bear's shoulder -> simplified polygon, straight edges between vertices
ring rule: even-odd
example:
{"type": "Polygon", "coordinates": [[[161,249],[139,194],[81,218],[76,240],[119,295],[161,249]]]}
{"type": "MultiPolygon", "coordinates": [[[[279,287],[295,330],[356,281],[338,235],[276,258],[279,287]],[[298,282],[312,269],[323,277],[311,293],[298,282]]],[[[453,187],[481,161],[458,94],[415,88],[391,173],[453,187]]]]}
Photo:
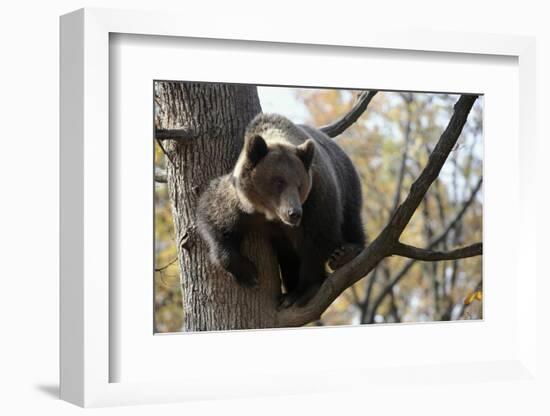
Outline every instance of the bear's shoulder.
{"type": "Polygon", "coordinates": [[[198,206],[198,215],[199,221],[208,225],[216,228],[223,232],[231,231],[237,225],[242,214],[239,204],[239,202],[235,188],[232,182],[231,175],[225,175],[212,180],[200,198],[198,206]]]}

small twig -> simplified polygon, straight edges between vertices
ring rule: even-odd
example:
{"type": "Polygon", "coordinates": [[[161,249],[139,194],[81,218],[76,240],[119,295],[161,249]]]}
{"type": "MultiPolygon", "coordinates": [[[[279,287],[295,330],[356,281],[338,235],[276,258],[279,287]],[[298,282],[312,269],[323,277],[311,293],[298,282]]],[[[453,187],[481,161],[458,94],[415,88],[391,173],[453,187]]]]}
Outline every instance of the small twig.
{"type": "Polygon", "coordinates": [[[175,258],[165,265],[161,267],[157,268],[155,268],[155,272],[161,272],[163,271],[173,264],[178,260],[178,257],[175,257],[175,258]]]}
{"type": "Polygon", "coordinates": [[[175,166],[175,165],[174,161],[171,156],[165,148],[161,140],[157,139],[156,140],[157,142],[162,151],[168,160],[175,166]]]}
{"type": "Polygon", "coordinates": [[[379,269],[380,265],[378,265],[374,270],[370,279],[368,283],[365,297],[361,306],[361,321],[360,319],[361,324],[367,323],[368,311],[370,305],[370,301],[374,284],[376,282],[379,269]]]}
{"type": "Polygon", "coordinates": [[[472,204],[481,188],[484,178],[480,177],[475,187],[471,192],[470,196],[467,201],[465,201],[461,209],[454,218],[440,235],[431,242],[429,246],[430,248],[434,247],[443,241],[447,236],[451,229],[455,228],[462,218],[470,205],[472,204]]]}
{"type": "Polygon", "coordinates": [[[393,214],[398,207],[400,202],[401,192],[405,175],[406,168],[408,156],[408,150],[411,139],[411,126],[412,122],[411,119],[410,100],[406,98],[405,99],[407,111],[407,119],[405,127],[404,142],[404,147],[401,158],[401,162],[398,175],[398,180],[395,193],[392,211],[391,211],[390,215],[393,214]]]}

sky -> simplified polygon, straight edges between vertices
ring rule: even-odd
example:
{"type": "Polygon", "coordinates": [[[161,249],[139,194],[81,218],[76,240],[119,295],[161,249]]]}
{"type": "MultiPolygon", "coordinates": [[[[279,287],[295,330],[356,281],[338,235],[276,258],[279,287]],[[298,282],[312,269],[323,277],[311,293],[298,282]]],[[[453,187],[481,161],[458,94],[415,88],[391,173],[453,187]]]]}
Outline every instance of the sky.
{"type": "Polygon", "coordinates": [[[296,88],[274,87],[262,87],[258,87],[258,93],[263,112],[268,113],[277,113],[285,116],[290,119],[295,123],[306,123],[309,114],[307,109],[300,101],[296,99],[295,94],[296,88]]]}

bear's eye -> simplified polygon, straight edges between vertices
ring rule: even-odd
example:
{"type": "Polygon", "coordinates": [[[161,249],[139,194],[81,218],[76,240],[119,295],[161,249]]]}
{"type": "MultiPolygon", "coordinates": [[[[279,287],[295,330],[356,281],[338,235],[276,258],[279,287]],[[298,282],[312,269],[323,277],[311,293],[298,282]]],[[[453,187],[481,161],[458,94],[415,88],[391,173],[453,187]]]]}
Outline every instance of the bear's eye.
{"type": "Polygon", "coordinates": [[[286,184],[284,179],[280,177],[275,177],[273,180],[273,185],[276,191],[280,193],[284,189],[285,185],[286,184]]]}

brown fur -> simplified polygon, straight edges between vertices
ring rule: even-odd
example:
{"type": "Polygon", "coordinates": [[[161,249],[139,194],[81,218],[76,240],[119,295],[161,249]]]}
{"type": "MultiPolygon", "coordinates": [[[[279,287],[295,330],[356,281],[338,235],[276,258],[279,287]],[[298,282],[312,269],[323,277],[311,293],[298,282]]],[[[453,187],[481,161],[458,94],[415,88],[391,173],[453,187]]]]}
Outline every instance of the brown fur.
{"type": "MultiPolygon", "coordinates": [[[[294,146],[287,144],[275,144],[266,146],[265,155],[255,164],[248,157],[238,174],[233,173],[239,198],[245,206],[249,206],[248,213],[257,212],[265,215],[266,219],[272,221],[279,221],[289,225],[288,211],[294,207],[300,206],[307,200],[311,187],[311,177],[304,161],[311,160],[313,149],[313,142],[307,142],[300,146],[294,146]]],[[[248,140],[245,151],[252,152],[255,150],[250,148],[250,140],[248,140]]]]}
{"type": "Polygon", "coordinates": [[[325,264],[333,252],[344,243],[359,246],[364,245],[364,234],[360,217],[361,199],[361,190],[357,174],[350,160],[340,148],[325,135],[317,130],[304,126],[297,126],[282,116],[261,114],[253,120],[247,130],[243,149],[233,170],[230,174],[214,180],[201,199],[198,212],[199,230],[209,246],[212,260],[232,274],[244,285],[254,285],[257,280],[257,273],[251,261],[240,254],[240,243],[251,226],[265,225],[269,233],[281,267],[281,277],[288,293],[282,305],[304,304],[314,293],[325,278],[325,264]]]}

